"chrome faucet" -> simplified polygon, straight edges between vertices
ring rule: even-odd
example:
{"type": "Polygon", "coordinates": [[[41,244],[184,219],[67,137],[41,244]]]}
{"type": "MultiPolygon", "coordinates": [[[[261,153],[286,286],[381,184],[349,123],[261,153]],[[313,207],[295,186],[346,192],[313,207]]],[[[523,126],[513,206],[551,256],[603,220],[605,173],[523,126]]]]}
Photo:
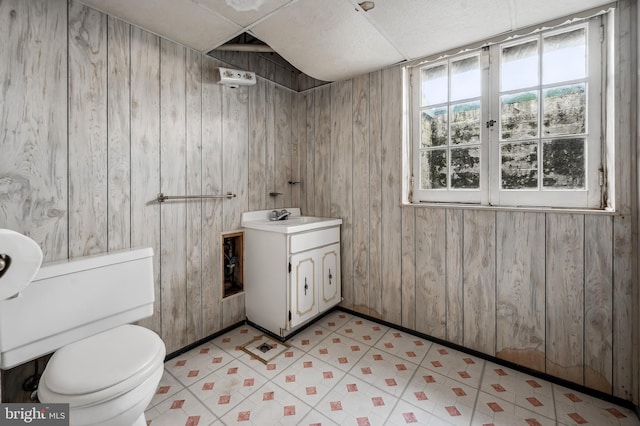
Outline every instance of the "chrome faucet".
{"type": "Polygon", "coordinates": [[[270,215],[270,220],[273,221],[285,220],[289,217],[291,213],[285,209],[281,210],[282,211],[273,210],[270,215]]]}

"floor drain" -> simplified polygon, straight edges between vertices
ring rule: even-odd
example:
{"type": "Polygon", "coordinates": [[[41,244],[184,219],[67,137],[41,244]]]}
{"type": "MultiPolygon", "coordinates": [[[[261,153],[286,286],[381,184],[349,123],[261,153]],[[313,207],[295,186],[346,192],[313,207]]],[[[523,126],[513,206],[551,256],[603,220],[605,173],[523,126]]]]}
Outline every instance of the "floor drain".
{"type": "Polygon", "coordinates": [[[264,353],[265,353],[272,349],[272,346],[265,342],[261,345],[257,347],[257,349],[264,353]]]}

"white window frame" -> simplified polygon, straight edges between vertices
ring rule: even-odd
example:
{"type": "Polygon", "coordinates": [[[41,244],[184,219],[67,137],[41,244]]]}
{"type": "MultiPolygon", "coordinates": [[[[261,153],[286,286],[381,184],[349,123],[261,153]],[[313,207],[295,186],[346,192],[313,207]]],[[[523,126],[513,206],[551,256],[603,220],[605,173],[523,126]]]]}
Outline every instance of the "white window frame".
{"type": "MultiPolygon", "coordinates": [[[[596,209],[604,208],[602,201],[602,169],[604,142],[602,122],[605,111],[602,100],[605,95],[602,82],[606,68],[604,20],[600,15],[580,22],[538,32],[477,50],[414,66],[409,69],[410,86],[411,158],[413,181],[412,202],[459,203],[491,206],[596,209]],[[540,188],[529,190],[504,190],[500,188],[500,91],[500,55],[503,47],[538,38],[539,74],[542,60],[542,37],[573,30],[580,27],[587,28],[587,83],[588,89],[586,126],[587,140],[585,151],[585,190],[540,188]],[[420,155],[421,69],[479,54],[480,58],[482,80],[481,115],[481,149],[480,186],[479,190],[443,189],[420,189],[420,155]],[[495,120],[495,125],[489,128],[484,125],[491,120],[495,120]]],[[[542,168],[542,152],[538,151],[538,167],[542,168]]],[[[545,88],[539,75],[539,86],[540,90],[545,88]]],[[[540,134],[542,128],[539,117],[540,134]]],[[[538,140],[545,138],[539,135],[538,140]]]]}

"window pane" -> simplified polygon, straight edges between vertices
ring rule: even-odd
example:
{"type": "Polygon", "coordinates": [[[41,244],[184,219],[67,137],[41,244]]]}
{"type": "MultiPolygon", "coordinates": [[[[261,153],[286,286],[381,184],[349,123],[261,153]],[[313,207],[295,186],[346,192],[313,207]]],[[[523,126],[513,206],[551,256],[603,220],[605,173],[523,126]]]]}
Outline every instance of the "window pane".
{"type": "Polygon", "coordinates": [[[476,143],[480,142],[481,127],[480,120],[481,116],[480,109],[480,101],[465,103],[451,106],[451,143],[455,144],[476,143]]]}
{"type": "Polygon", "coordinates": [[[525,143],[514,144],[510,143],[501,145],[501,183],[502,189],[529,189],[538,187],[538,149],[537,142],[529,142],[525,143]]]}
{"type": "Polygon", "coordinates": [[[538,85],[538,41],[534,40],[528,42],[508,47],[502,49],[501,66],[501,90],[506,91],[538,85]]]}
{"type": "Polygon", "coordinates": [[[549,36],[544,38],[543,43],[543,83],[548,84],[584,78],[586,77],[586,31],[583,27],[576,30],[564,33],[549,36]]]}
{"type": "Polygon", "coordinates": [[[543,104],[544,118],[543,122],[545,135],[584,134],[586,127],[586,86],[585,83],[568,86],[563,86],[543,90],[543,104]]]}
{"type": "Polygon", "coordinates": [[[446,107],[435,108],[422,111],[421,118],[421,148],[432,146],[448,145],[448,116],[446,107]]]}
{"type": "Polygon", "coordinates": [[[451,63],[451,100],[456,100],[473,98],[481,96],[480,80],[480,64],[478,55],[457,61],[451,63]]]}
{"type": "Polygon", "coordinates": [[[420,189],[436,189],[447,188],[447,150],[430,150],[421,152],[421,164],[420,171],[421,175],[420,180],[420,189]]]}
{"type": "Polygon", "coordinates": [[[422,83],[422,101],[421,105],[426,106],[448,102],[448,76],[447,65],[443,64],[435,67],[421,69],[422,83]]]}
{"type": "Polygon", "coordinates": [[[527,139],[538,136],[538,112],[539,104],[537,91],[530,91],[509,95],[501,96],[501,140],[517,140],[527,139]]]}
{"type": "Polygon", "coordinates": [[[451,149],[451,187],[455,189],[475,189],[479,188],[480,176],[480,147],[473,147],[475,148],[451,149]]]}
{"type": "Polygon", "coordinates": [[[585,185],[585,140],[581,138],[574,139],[557,139],[548,141],[544,141],[543,150],[543,184],[545,188],[556,189],[584,189],[585,185]]]}

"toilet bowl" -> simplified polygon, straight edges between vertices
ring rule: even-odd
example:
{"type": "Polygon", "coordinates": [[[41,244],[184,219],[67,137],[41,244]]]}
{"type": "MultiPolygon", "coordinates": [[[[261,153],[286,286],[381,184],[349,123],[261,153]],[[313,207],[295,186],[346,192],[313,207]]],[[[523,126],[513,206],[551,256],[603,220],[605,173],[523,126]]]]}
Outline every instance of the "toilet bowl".
{"type": "Polygon", "coordinates": [[[0,229],[0,342],[0,369],[8,369],[53,352],[39,382],[38,397],[42,403],[69,403],[69,425],[131,426],[146,426],[144,412],[151,400],[162,376],[166,351],[164,343],[152,330],[129,324],[153,314],[154,296],[153,252],[150,248],[124,250],[42,265],[42,253],[38,245],[27,237],[5,229],[0,229]]]}
{"type": "Polygon", "coordinates": [[[75,342],[56,351],[50,359],[40,380],[38,388],[38,399],[44,403],[68,403],[70,408],[70,425],[98,425],[103,426],[146,425],[144,411],[151,400],[162,376],[164,367],[165,346],[157,334],[145,328],[133,325],[124,325],[75,342]]]}

